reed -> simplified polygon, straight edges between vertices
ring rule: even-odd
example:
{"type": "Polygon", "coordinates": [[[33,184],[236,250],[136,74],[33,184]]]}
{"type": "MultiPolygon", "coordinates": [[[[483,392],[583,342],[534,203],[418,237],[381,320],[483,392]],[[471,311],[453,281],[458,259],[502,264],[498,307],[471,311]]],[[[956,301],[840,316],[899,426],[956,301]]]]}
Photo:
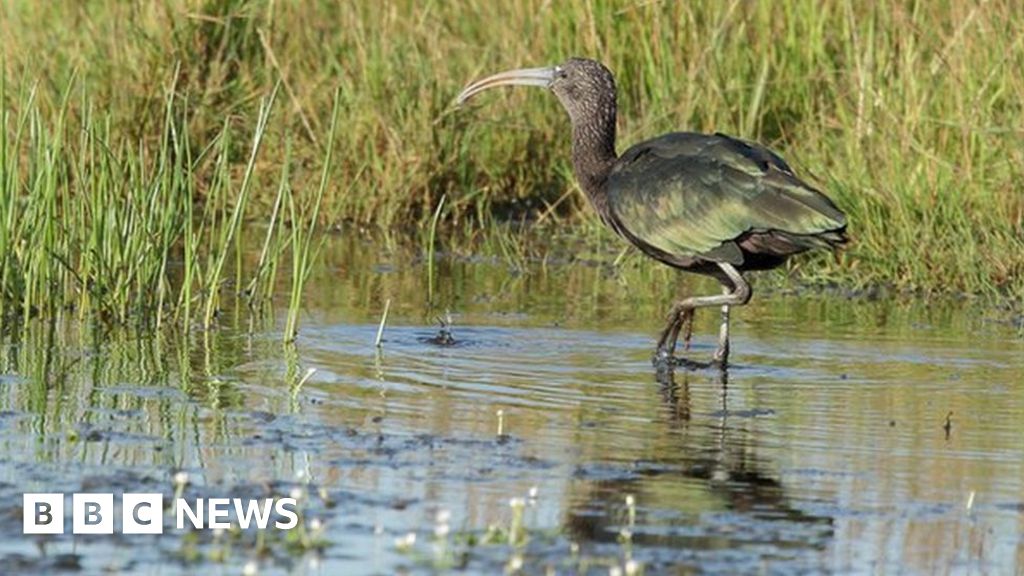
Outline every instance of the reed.
{"type": "Polygon", "coordinates": [[[428,301],[431,307],[435,304],[436,258],[436,248],[438,224],[444,208],[445,198],[443,195],[440,199],[431,219],[428,234],[426,238],[426,257],[427,273],[428,295],[428,301]]]}
{"type": "MultiPolygon", "coordinates": [[[[243,232],[260,224],[246,217],[257,179],[256,171],[278,90],[272,89],[261,103],[245,165],[236,177],[234,127],[229,119],[211,141],[195,154],[188,129],[187,99],[178,94],[174,81],[165,90],[158,142],[151,147],[142,140],[131,143],[114,134],[111,114],[101,113],[82,83],[68,85],[56,111],[49,117],[36,85],[28,85],[13,97],[6,81],[0,81],[0,100],[9,104],[0,109],[0,298],[0,323],[21,325],[37,318],[55,322],[70,318],[150,328],[174,324],[187,331],[193,327],[212,328],[232,285],[239,286],[244,272],[241,254],[243,232]],[[229,268],[235,262],[234,281],[229,268]]],[[[276,271],[284,243],[280,212],[290,172],[283,170],[261,257],[246,292],[270,298],[276,285],[276,271]]],[[[315,254],[312,223],[300,234],[292,234],[299,265],[307,276],[315,254]]],[[[318,201],[313,207],[291,205],[292,221],[318,222],[318,201]]],[[[294,284],[288,301],[293,308],[300,304],[303,281],[294,284]]]]}
{"type": "MultiPolygon", "coordinates": [[[[490,95],[468,110],[451,110],[451,99],[468,80],[502,68],[558,62],[573,54],[606,61],[620,80],[620,147],[671,130],[722,131],[770,144],[849,212],[854,245],[842,258],[789,269],[805,282],[837,282],[850,287],[881,285],[929,294],[962,292],[1019,299],[1024,293],[1024,149],[1022,142],[1024,75],[1024,14],[1014,0],[888,3],[812,0],[785,2],[544,2],[368,3],[174,0],[146,5],[100,0],[78,7],[14,0],[0,7],[3,81],[2,192],[5,255],[24,239],[37,252],[1,257],[5,315],[57,314],[69,296],[111,299],[110,314],[125,318],[138,300],[127,295],[145,285],[157,301],[172,302],[171,283],[148,280],[163,274],[162,253],[178,258],[170,236],[146,237],[146,226],[168,219],[194,233],[212,208],[231,210],[236,200],[219,182],[246,169],[245,147],[259,123],[261,98],[282,81],[287,96],[268,123],[246,210],[250,218],[271,216],[278,189],[272,183],[286,164],[320,166],[326,145],[334,145],[328,179],[339,184],[323,190],[321,221],[384,231],[415,230],[424,235],[442,195],[447,203],[436,233],[451,248],[458,239],[516,257],[522,248],[484,239],[507,223],[534,223],[526,228],[541,239],[566,230],[601,244],[609,241],[570,178],[567,123],[554,99],[529,89],[490,95]],[[63,280],[82,271],[61,228],[45,222],[79,205],[73,195],[99,186],[109,226],[127,240],[95,257],[80,283],[63,280]],[[146,209],[153,199],[179,198],[151,208],[145,217],[126,209],[146,209]],[[200,214],[190,217],[182,197],[194,199],[200,214]],[[325,136],[336,114],[340,129],[335,139],[325,136]],[[127,257],[139,252],[152,253],[140,265],[127,257]],[[114,271],[118,280],[88,282],[114,271]],[[61,298],[42,299],[60,285],[61,298]]],[[[190,289],[210,288],[217,267],[204,260],[203,269],[187,268],[190,289]]],[[[205,295],[191,292],[178,318],[193,315],[188,300],[202,300],[202,317],[209,313],[205,295]]],[[[315,174],[292,170],[295,191],[315,174]]]]}
{"type": "Polygon", "coordinates": [[[224,187],[223,197],[234,197],[234,205],[230,212],[230,220],[209,228],[213,249],[209,255],[209,269],[204,276],[205,310],[203,318],[203,326],[208,329],[212,327],[220,302],[221,286],[225,280],[223,276],[225,263],[240,229],[244,214],[251,192],[254,168],[266,131],[267,124],[277,92],[277,87],[261,103],[252,140],[251,150],[244,171],[239,191],[234,196],[227,191],[231,181],[228,169],[228,160],[230,148],[230,140],[226,131],[220,141],[222,145],[218,162],[218,177],[215,181],[215,185],[224,187]]]}
{"type": "Polygon", "coordinates": [[[289,195],[289,209],[293,224],[292,229],[292,273],[288,312],[284,338],[286,342],[294,341],[298,333],[298,319],[304,286],[312,270],[318,248],[314,248],[317,227],[320,221],[320,211],[330,178],[333,156],[335,137],[337,132],[341,92],[336,90],[330,126],[327,136],[326,152],[324,157],[319,183],[312,207],[309,211],[308,224],[302,224],[300,215],[296,210],[294,195],[289,195]]]}

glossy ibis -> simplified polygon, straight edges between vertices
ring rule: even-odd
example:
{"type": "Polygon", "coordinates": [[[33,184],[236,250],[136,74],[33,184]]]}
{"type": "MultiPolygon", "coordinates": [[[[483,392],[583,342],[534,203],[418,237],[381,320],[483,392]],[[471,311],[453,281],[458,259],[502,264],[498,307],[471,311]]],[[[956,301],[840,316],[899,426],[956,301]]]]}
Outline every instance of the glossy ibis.
{"type": "Polygon", "coordinates": [[[721,134],[675,132],[636,144],[618,156],[615,147],[617,110],[615,81],[610,71],[598,61],[573,58],[558,66],[513,70],[493,75],[468,85],[456,99],[460,105],[483,90],[505,85],[539,86],[552,90],[568,113],[572,127],[572,157],[576,179],[605,224],[650,257],[678,269],[714,277],[723,285],[723,294],[687,298],[675,303],[657,345],[655,361],[671,361],[681,329],[689,347],[694,309],[721,305],[721,327],[713,363],[725,366],[729,353],[729,306],[747,304],[752,290],[742,274],[747,271],[770,269],[781,265],[789,256],[815,248],[833,248],[846,242],[846,217],[829,198],[797,177],[781,157],[760,145],[721,134]]]}

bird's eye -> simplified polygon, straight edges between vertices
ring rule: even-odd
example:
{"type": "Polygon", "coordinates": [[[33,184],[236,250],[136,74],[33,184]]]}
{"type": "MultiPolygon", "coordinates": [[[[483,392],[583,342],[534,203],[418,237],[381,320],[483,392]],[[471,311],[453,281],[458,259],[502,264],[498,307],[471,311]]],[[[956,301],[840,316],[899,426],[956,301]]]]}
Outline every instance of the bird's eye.
{"type": "Polygon", "coordinates": [[[555,69],[555,76],[560,79],[563,79],[567,77],[567,73],[565,69],[564,68],[560,66],[556,66],[555,69]]]}

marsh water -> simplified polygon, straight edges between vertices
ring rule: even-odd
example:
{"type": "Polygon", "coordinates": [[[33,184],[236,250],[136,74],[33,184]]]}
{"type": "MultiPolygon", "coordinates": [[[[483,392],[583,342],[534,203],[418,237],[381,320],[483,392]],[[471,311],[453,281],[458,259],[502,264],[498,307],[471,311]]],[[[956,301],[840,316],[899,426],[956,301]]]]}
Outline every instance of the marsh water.
{"type": "MultiPolygon", "coordinates": [[[[1019,318],[969,302],[949,303],[758,290],[751,305],[733,314],[733,364],[728,370],[680,368],[660,373],[651,366],[652,344],[673,295],[715,287],[650,267],[620,271],[587,262],[537,261],[512,269],[502,259],[440,256],[432,281],[418,252],[384,251],[369,241],[340,237],[328,241],[308,290],[300,335],[293,347],[280,343],[280,312],[254,316],[243,306],[225,308],[217,330],[191,332],[187,338],[71,322],[20,327],[4,335],[0,361],[0,572],[390,574],[394,573],[671,574],[939,573],[1010,574],[1024,572],[1024,342],[1019,318]],[[167,517],[163,536],[22,536],[23,492],[160,492],[170,500],[177,492],[185,498],[299,496],[303,523],[292,532],[178,530],[167,517]],[[386,301],[392,301],[380,351],[373,345],[386,301]]],[[[705,360],[713,351],[715,313],[699,315],[690,356],[705,360]]]]}

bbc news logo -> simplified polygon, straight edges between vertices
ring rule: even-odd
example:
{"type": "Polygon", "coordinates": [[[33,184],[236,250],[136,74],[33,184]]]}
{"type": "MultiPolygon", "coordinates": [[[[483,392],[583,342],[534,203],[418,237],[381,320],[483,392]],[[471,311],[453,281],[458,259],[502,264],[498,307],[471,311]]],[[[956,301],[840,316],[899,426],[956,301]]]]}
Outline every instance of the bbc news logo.
{"type": "MultiPolygon", "coordinates": [[[[252,525],[262,530],[271,526],[280,530],[290,530],[298,525],[297,501],[293,498],[268,499],[198,498],[191,502],[183,498],[175,498],[173,508],[176,529],[183,530],[188,526],[197,529],[229,529],[232,525],[232,511],[235,524],[246,530],[252,525]]],[[[120,515],[115,505],[113,493],[73,493],[71,497],[72,534],[114,534],[116,517],[120,517],[120,533],[125,534],[162,534],[164,530],[164,495],[159,493],[124,493],[120,500],[120,515]]],[[[64,493],[24,493],[23,498],[23,534],[65,534],[65,497],[64,493]]]]}

